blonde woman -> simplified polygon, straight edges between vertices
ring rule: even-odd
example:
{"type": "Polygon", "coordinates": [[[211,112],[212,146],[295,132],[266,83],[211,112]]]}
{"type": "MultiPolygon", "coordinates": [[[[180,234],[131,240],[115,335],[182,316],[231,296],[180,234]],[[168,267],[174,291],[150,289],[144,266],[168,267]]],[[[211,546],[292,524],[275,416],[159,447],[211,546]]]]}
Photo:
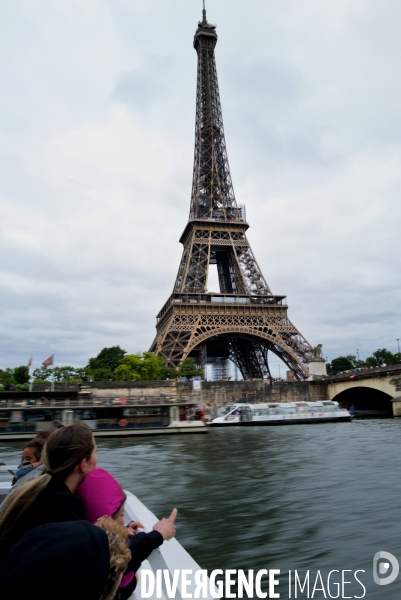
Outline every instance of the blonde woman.
{"type": "Polygon", "coordinates": [[[45,466],[45,472],[37,478],[21,485],[7,497],[1,506],[0,515],[0,559],[7,550],[13,544],[26,533],[36,527],[44,524],[83,520],[85,519],[85,512],[81,501],[75,494],[77,487],[96,466],[97,462],[96,453],[96,446],[90,429],[84,422],[76,422],[54,432],[47,441],[42,453],[42,459],[45,466]]]}

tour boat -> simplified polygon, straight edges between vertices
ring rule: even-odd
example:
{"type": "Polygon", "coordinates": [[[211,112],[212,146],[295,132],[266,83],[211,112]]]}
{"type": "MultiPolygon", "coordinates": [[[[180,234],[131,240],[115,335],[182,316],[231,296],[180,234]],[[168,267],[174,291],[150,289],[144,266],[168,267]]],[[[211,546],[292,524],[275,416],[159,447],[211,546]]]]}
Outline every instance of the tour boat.
{"type": "Polygon", "coordinates": [[[109,397],[93,395],[89,392],[67,391],[45,392],[0,392],[0,440],[31,439],[41,430],[50,428],[56,421],[66,425],[75,420],[83,420],[89,425],[95,437],[105,437],[187,433],[208,433],[198,409],[194,401],[182,400],[165,395],[136,397],[114,395],[109,397]]]}
{"type": "Polygon", "coordinates": [[[281,403],[272,403],[254,404],[240,403],[232,404],[222,410],[222,414],[208,423],[208,426],[243,426],[266,425],[283,425],[307,423],[313,423],[347,421],[351,421],[351,414],[345,409],[340,408],[337,401],[324,400],[311,402],[309,401],[281,403]]]}

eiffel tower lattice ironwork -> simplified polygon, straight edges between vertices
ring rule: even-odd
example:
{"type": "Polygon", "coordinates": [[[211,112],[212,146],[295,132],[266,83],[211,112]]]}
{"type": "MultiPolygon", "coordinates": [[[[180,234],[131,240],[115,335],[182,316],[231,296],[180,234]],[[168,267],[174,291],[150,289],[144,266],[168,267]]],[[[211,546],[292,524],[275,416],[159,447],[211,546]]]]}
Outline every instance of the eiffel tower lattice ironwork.
{"type": "Polygon", "coordinates": [[[189,221],[180,239],[184,249],[173,292],[157,316],[157,334],[150,350],[161,356],[167,366],[176,367],[188,356],[193,356],[200,366],[205,367],[206,362],[231,359],[240,371],[244,379],[270,377],[268,350],[272,352],[288,365],[298,379],[308,376],[307,360],[311,357],[312,347],[289,320],[284,296],[273,295],[252,252],[246,233],[249,226],[246,221],[245,208],[237,205],[231,178],[226,147],[214,51],[217,41],[216,27],[208,23],[205,9],[194,38],[194,44],[198,57],[195,144],[193,179],[189,221]],[[221,293],[208,293],[207,286],[210,264],[216,264],[221,293]]]}

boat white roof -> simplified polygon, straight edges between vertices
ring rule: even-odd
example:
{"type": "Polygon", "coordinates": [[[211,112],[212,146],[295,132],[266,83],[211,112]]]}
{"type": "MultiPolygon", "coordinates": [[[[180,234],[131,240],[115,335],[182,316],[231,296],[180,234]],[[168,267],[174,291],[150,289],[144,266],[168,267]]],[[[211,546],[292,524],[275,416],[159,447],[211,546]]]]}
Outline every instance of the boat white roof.
{"type": "Polygon", "coordinates": [[[288,402],[280,403],[276,402],[260,403],[256,404],[246,403],[233,403],[229,405],[233,408],[240,407],[249,407],[254,410],[278,407],[297,408],[295,407],[310,406],[314,407],[319,406],[338,404],[336,401],[328,400],[316,401],[306,401],[288,402]]]}

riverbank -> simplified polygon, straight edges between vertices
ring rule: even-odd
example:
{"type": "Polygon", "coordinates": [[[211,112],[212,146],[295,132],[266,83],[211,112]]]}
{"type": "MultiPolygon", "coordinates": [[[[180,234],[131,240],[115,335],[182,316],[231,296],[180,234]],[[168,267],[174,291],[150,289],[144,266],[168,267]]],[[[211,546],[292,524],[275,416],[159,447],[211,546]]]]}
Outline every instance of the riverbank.
{"type": "MultiPolygon", "coordinates": [[[[198,402],[213,405],[217,407],[232,401],[251,402],[285,402],[309,400],[322,400],[327,398],[325,383],[320,381],[284,382],[276,382],[272,385],[266,380],[216,381],[202,382],[202,390],[193,390],[191,381],[184,381],[168,380],[166,381],[138,381],[116,382],[88,382],[78,385],[68,385],[56,384],[54,392],[77,392],[90,398],[112,398],[125,397],[137,400],[142,398],[165,399],[181,403],[189,403],[198,402]]],[[[45,385],[35,385],[32,390],[37,393],[50,391],[50,387],[45,385]]],[[[5,392],[0,392],[0,397],[5,396],[5,392]]]]}

